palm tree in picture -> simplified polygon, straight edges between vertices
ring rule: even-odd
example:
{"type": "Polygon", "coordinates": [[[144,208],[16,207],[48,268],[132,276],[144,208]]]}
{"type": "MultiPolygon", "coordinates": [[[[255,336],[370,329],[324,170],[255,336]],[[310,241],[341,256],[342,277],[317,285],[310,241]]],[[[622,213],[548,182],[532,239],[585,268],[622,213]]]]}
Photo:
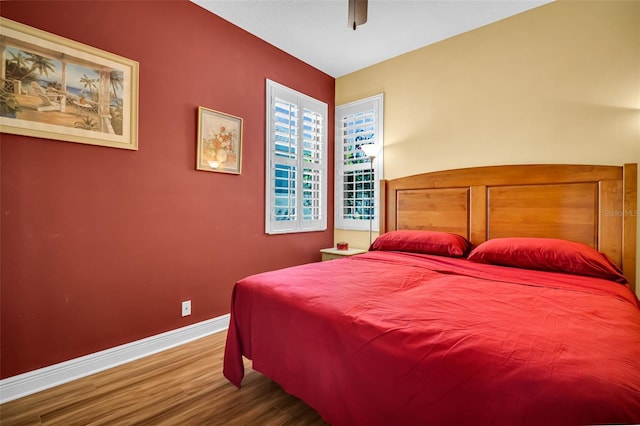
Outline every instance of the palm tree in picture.
{"type": "Polygon", "coordinates": [[[122,102],[118,97],[118,89],[123,89],[123,72],[115,70],[110,72],[110,81],[113,97],[110,108],[111,124],[115,134],[122,135],[123,133],[123,106],[122,102]]]}
{"type": "Polygon", "coordinates": [[[48,76],[50,72],[54,72],[56,68],[51,59],[38,55],[31,53],[27,53],[28,56],[25,61],[30,64],[30,68],[27,74],[23,78],[23,79],[29,76],[35,72],[41,75],[48,76]]]}
{"type": "Polygon", "coordinates": [[[28,74],[28,58],[23,55],[24,51],[18,51],[16,55],[12,51],[8,51],[10,57],[7,61],[6,74],[7,72],[6,79],[9,79],[13,77],[20,79],[20,77],[28,74]]]}
{"type": "Polygon", "coordinates": [[[113,96],[116,100],[118,97],[118,89],[122,89],[123,87],[123,76],[121,71],[115,71],[115,70],[110,72],[110,82],[113,93],[113,96]]]}
{"type": "Polygon", "coordinates": [[[74,123],[74,127],[77,128],[85,130],[97,130],[98,126],[96,122],[90,117],[88,115],[84,115],[81,120],[74,123]]]}
{"type": "Polygon", "coordinates": [[[83,85],[84,89],[88,89],[89,91],[90,96],[93,97],[93,89],[97,88],[96,80],[89,77],[85,73],[80,79],[80,81],[83,85]]]}
{"type": "Polygon", "coordinates": [[[123,135],[123,108],[121,100],[116,99],[110,108],[111,122],[114,133],[118,135],[123,135]]]}

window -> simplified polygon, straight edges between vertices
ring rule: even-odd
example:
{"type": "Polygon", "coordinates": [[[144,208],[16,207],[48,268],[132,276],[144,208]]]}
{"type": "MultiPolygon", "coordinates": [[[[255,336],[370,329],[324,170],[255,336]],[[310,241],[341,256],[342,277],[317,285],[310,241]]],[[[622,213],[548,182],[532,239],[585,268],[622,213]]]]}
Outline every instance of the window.
{"type": "Polygon", "coordinates": [[[267,79],[266,114],[266,145],[266,232],[270,234],[325,230],[327,226],[327,205],[326,200],[327,184],[327,104],[295,91],[267,79]]]}
{"type": "Polygon", "coordinates": [[[335,164],[336,175],[335,202],[335,228],[355,230],[368,230],[372,219],[372,229],[377,231],[379,222],[379,182],[383,165],[383,94],[336,107],[335,164]],[[372,144],[378,148],[378,153],[373,161],[363,153],[360,146],[372,144]]]}

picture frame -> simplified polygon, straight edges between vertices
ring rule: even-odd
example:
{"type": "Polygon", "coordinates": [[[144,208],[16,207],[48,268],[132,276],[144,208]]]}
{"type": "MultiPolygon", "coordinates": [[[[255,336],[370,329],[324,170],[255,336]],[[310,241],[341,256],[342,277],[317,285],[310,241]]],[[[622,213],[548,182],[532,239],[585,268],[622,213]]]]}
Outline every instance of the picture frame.
{"type": "Polygon", "coordinates": [[[198,110],[198,125],[196,169],[206,171],[236,174],[241,174],[243,119],[235,116],[200,106],[198,110]]]}
{"type": "Polygon", "coordinates": [[[138,150],[138,104],[139,64],[135,61],[4,18],[0,16],[0,42],[2,46],[2,74],[0,78],[0,132],[6,133],[64,141],[134,150],[138,150]]]}

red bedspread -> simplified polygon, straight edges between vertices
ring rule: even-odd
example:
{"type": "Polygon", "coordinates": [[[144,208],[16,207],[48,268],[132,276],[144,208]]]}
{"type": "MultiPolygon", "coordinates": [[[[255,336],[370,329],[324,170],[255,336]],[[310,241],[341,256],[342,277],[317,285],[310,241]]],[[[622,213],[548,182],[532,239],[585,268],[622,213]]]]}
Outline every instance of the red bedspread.
{"type": "Polygon", "coordinates": [[[294,267],[252,276],[238,282],[234,287],[223,374],[238,387],[243,377],[242,355],[252,359],[254,369],[273,379],[287,392],[304,400],[332,425],[494,424],[567,424],[640,423],[640,311],[636,298],[626,286],[599,279],[471,263],[467,260],[393,252],[372,252],[349,258],[294,267]]]}

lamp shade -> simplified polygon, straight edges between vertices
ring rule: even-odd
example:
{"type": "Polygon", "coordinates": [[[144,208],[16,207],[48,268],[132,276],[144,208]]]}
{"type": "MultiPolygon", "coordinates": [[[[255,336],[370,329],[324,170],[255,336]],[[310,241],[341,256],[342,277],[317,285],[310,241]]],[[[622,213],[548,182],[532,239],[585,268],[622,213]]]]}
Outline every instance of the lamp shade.
{"type": "Polygon", "coordinates": [[[375,144],[367,144],[365,145],[361,145],[360,148],[368,158],[375,158],[378,153],[379,149],[379,147],[375,144]]]}

